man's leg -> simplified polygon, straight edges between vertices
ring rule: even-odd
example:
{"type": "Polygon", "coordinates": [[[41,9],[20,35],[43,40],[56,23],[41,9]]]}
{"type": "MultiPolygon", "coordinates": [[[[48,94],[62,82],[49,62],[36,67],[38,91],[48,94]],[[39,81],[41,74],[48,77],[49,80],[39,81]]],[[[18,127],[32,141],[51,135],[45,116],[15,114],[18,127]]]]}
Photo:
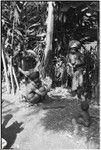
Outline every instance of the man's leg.
{"type": "Polygon", "coordinates": [[[79,81],[78,80],[78,76],[79,72],[77,71],[76,71],[73,76],[72,83],[72,91],[76,91],[78,86],[79,81]]]}
{"type": "Polygon", "coordinates": [[[29,97],[29,101],[34,104],[38,103],[40,100],[40,96],[37,94],[31,94],[29,97]]]}
{"type": "Polygon", "coordinates": [[[81,71],[79,74],[79,86],[81,87],[83,84],[83,75],[81,71]]]}

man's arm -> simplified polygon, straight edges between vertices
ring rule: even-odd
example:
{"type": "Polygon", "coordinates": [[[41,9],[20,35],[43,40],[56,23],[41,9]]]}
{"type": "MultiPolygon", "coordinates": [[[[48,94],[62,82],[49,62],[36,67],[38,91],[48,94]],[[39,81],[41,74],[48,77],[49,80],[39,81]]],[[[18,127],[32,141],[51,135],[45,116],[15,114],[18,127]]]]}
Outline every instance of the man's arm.
{"type": "Polygon", "coordinates": [[[85,64],[86,63],[82,63],[80,64],[76,64],[74,68],[74,71],[77,71],[78,68],[84,68],[85,64]]]}
{"type": "Polygon", "coordinates": [[[27,77],[29,76],[29,71],[23,71],[20,67],[18,68],[19,72],[20,72],[27,77]]]}
{"type": "Polygon", "coordinates": [[[35,93],[39,95],[43,95],[42,94],[38,89],[35,89],[35,93]]]}

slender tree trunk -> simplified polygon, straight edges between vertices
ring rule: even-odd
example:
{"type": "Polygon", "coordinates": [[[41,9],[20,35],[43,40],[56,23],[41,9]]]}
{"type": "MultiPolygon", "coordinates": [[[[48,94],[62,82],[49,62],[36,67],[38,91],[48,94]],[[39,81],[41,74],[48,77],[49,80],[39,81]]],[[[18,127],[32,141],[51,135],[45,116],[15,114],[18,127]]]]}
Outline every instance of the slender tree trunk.
{"type": "Polygon", "coordinates": [[[12,56],[10,56],[10,61],[9,68],[11,81],[11,87],[12,85],[11,93],[14,94],[14,85],[13,72],[13,65],[12,67],[13,63],[12,65],[13,61],[12,63],[13,59],[13,47],[14,33],[14,23],[15,21],[13,19],[13,24],[12,37],[12,43],[11,41],[12,45],[12,56]]]}
{"type": "Polygon", "coordinates": [[[7,90],[7,93],[10,93],[10,86],[8,77],[7,73],[7,69],[5,59],[3,49],[2,52],[2,58],[4,69],[5,77],[7,90]]]}
{"type": "Polygon", "coordinates": [[[48,2],[48,17],[46,22],[47,26],[47,30],[46,41],[46,45],[45,54],[44,61],[45,69],[46,71],[49,64],[50,56],[52,53],[52,47],[53,35],[53,31],[54,19],[53,10],[54,12],[53,6],[53,2],[48,2]]]}
{"type": "Polygon", "coordinates": [[[14,34],[14,19],[13,21],[13,25],[12,36],[12,49],[13,51],[13,46],[14,34]]]}
{"type": "Polygon", "coordinates": [[[15,72],[14,67],[12,67],[13,73],[13,74],[17,88],[17,92],[19,90],[19,86],[17,78],[15,72]]]}
{"type": "Polygon", "coordinates": [[[12,88],[11,93],[14,94],[14,83],[13,76],[12,63],[12,55],[10,58],[10,63],[9,67],[10,71],[11,83],[12,88]]]}

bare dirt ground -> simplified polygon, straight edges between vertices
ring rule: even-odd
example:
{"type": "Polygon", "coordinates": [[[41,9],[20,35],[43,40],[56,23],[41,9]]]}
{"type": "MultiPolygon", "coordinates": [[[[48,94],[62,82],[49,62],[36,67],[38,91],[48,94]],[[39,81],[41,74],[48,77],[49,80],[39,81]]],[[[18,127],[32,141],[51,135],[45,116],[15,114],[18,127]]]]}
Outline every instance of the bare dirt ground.
{"type": "Polygon", "coordinates": [[[80,102],[76,99],[69,98],[61,99],[58,98],[54,100],[47,99],[39,106],[31,106],[26,102],[21,101],[21,97],[19,98],[18,94],[15,96],[8,95],[4,93],[2,95],[2,138],[4,138],[7,142],[7,146],[4,148],[12,148],[10,147],[17,148],[22,150],[47,149],[99,149],[99,109],[97,108],[90,108],[90,114],[92,114],[97,117],[92,117],[92,123],[90,127],[88,128],[83,128],[85,127],[79,125],[76,134],[74,134],[74,128],[75,128],[72,123],[72,119],[74,114],[80,110],[79,104],[80,102]]]}

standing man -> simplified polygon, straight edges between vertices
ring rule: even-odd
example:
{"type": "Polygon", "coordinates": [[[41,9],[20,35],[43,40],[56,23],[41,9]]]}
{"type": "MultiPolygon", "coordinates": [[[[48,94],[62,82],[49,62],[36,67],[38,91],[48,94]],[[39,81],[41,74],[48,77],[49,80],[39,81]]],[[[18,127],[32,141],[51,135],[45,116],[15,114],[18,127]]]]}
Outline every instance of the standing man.
{"type": "Polygon", "coordinates": [[[72,81],[71,85],[71,89],[73,92],[77,92],[78,87],[81,87],[83,84],[83,70],[81,66],[83,58],[81,52],[80,54],[80,50],[81,46],[79,41],[73,40],[69,42],[69,53],[67,57],[67,63],[68,61],[67,65],[69,65],[71,69],[70,68],[71,72],[70,74],[71,74],[72,81]]]}

